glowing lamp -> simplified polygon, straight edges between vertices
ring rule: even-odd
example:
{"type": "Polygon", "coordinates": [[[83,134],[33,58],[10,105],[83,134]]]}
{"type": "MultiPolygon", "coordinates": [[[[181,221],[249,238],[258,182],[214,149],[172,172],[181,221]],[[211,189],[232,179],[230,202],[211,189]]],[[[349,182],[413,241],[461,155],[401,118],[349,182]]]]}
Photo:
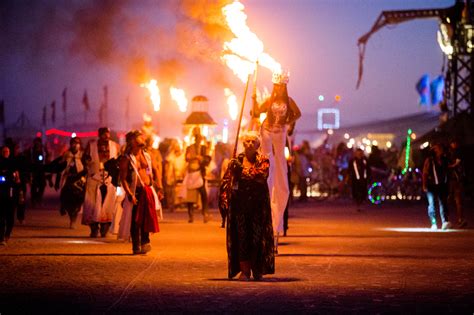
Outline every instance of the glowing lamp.
{"type": "Polygon", "coordinates": [[[320,100],[318,101],[322,101],[320,102],[324,101],[324,96],[323,95],[319,95],[318,99],[320,100]]]}
{"type": "Polygon", "coordinates": [[[337,102],[341,101],[341,96],[340,95],[336,95],[335,97],[335,101],[337,102]]]}

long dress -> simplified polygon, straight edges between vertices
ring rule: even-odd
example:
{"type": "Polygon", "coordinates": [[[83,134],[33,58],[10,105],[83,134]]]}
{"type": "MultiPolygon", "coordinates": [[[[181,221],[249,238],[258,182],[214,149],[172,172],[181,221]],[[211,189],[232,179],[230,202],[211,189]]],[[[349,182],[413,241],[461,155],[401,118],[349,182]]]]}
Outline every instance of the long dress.
{"type": "MultiPolygon", "coordinates": [[[[239,261],[249,261],[253,272],[263,275],[275,273],[274,242],[269,192],[266,180],[269,172],[269,159],[263,155],[257,154],[256,163],[251,167],[244,167],[239,179],[233,179],[230,165],[227,169],[222,182],[219,202],[221,206],[227,209],[226,217],[227,227],[228,278],[233,278],[241,271],[239,261]]],[[[240,154],[238,158],[242,162],[244,155],[240,154]]]]}
{"type": "Polygon", "coordinates": [[[61,173],[60,185],[61,189],[60,194],[60,213],[63,215],[67,213],[74,222],[84,202],[85,192],[85,179],[86,173],[81,160],[82,156],[82,152],[80,151],[75,154],[68,150],[63,157],[63,161],[66,162],[66,169],[61,173]]]}

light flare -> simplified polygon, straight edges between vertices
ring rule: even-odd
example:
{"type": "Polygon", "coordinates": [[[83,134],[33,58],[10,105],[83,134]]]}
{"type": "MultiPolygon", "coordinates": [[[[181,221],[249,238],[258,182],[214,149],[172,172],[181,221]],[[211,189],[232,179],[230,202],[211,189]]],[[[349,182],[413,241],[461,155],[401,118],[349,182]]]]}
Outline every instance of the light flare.
{"type": "Polygon", "coordinates": [[[188,101],[185,94],[185,91],[181,89],[173,87],[170,87],[170,91],[171,97],[177,104],[181,112],[185,112],[187,111],[188,101]]]}
{"type": "Polygon", "coordinates": [[[139,86],[146,88],[147,88],[150,94],[150,99],[153,105],[155,113],[156,112],[160,110],[160,105],[161,101],[160,92],[157,84],[157,80],[153,79],[151,79],[148,83],[144,83],[139,86]]]}
{"type": "Polygon", "coordinates": [[[232,120],[234,121],[237,119],[238,113],[238,107],[237,98],[233,92],[228,88],[224,88],[224,93],[227,98],[227,102],[228,106],[229,114],[232,120]]]}

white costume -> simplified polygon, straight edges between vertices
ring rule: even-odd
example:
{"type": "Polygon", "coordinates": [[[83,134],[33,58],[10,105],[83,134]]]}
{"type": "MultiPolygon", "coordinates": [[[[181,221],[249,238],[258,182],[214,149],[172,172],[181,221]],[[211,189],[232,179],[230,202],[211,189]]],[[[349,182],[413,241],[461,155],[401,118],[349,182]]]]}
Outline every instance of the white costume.
{"type": "MultiPolygon", "coordinates": [[[[116,189],[112,183],[112,179],[104,169],[102,164],[100,163],[98,149],[97,141],[92,141],[90,144],[90,150],[91,160],[88,166],[88,173],[86,185],[86,192],[83,210],[82,224],[87,225],[94,223],[108,223],[112,221],[115,208],[116,189]],[[100,187],[102,184],[106,185],[107,191],[104,201],[102,198],[100,187]]],[[[114,141],[109,141],[109,159],[116,158],[118,154],[118,146],[114,141]]]]}
{"type": "Polygon", "coordinates": [[[277,130],[268,129],[262,124],[261,134],[262,136],[262,153],[269,157],[270,165],[269,172],[269,176],[267,180],[269,190],[272,213],[272,221],[274,233],[277,234],[283,231],[283,218],[289,197],[288,170],[287,162],[284,154],[284,150],[286,142],[287,128],[285,125],[277,130]]]}

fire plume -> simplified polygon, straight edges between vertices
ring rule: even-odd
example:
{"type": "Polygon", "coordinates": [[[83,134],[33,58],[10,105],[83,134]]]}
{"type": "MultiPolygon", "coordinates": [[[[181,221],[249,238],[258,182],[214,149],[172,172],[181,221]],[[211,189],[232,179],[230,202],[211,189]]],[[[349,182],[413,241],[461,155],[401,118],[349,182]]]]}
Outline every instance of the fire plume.
{"type": "Polygon", "coordinates": [[[157,80],[153,79],[151,79],[148,83],[144,83],[139,86],[146,88],[147,88],[150,94],[150,99],[153,105],[155,113],[156,112],[160,110],[160,105],[161,101],[159,88],[158,88],[157,84],[157,80]]]}
{"type": "Polygon", "coordinates": [[[187,111],[188,101],[186,97],[185,92],[184,90],[173,87],[170,87],[170,91],[171,97],[177,104],[181,112],[185,112],[187,111]]]}
{"type": "Polygon", "coordinates": [[[230,42],[224,42],[224,54],[222,58],[230,69],[244,82],[247,80],[248,75],[253,73],[257,60],[261,66],[269,69],[274,73],[282,73],[281,65],[268,54],[264,52],[264,47],[263,43],[250,29],[246,24],[247,16],[244,12],[244,5],[238,1],[237,1],[223,7],[222,11],[226,19],[227,24],[235,36],[230,42]]]}
{"type": "Polygon", "coordinates": [[[227,98],[227,102],[228,106],[229,114],[232,120],[236,121],[238,114],[238,107],[237,98],[233,92],[230,89],[226,88],[224,89],[224,93],[227,98]]]}

